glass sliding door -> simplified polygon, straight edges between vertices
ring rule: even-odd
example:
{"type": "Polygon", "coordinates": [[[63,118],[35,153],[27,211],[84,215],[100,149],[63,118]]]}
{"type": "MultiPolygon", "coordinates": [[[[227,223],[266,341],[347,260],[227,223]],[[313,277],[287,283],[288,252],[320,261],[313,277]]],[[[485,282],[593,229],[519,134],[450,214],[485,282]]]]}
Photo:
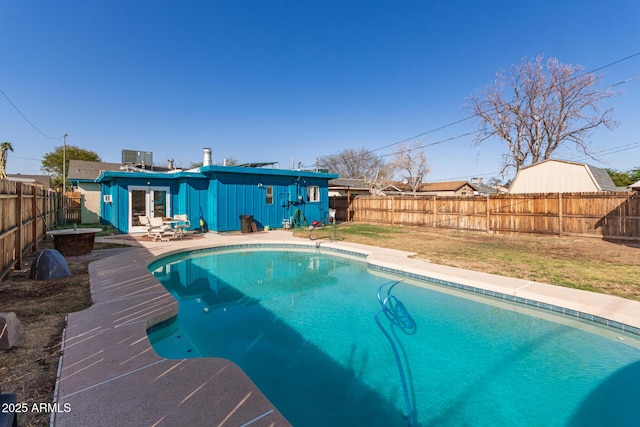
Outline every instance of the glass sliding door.
{"type": "Polygon", "coordinates": [[[140,223],[139,216],[147,216],[147,205],[146,198],[147,192],[144,190],[129,190],[130,198],[130,209],[131,211],[129,216],[130,220],[129,229],[133,226],[140,226],[143,224],[140,223]]]}
{"type": "Polygon", "coordinates": [[[169,187],[135,186],[129,186],[128,190],[129,194],[129,232],[144,232],[146,229],[140,220],[140,216],[155,217],[164,217],[169,215],[170,209],[170,196],[169,187]]]}
{"type": "Polygon", "coordinates": [[[153,202],[152,211],[152,215],[149,216],[158,217],[164,217],[168,216],[168,211],[167,207],[168,203],[168,191],[164,190],[152,190],[150,195],[153,202]]]}

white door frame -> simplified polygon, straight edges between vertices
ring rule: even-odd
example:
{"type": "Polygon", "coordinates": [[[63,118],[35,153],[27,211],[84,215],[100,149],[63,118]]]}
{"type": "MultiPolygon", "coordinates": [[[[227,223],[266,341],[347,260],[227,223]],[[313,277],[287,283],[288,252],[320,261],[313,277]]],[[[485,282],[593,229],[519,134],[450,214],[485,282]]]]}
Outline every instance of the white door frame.
{"type": "Polygon", "coordinates": [[[128,227],[129,233],[141,232],[145,232],[146,228],[142,226],[133,226],[133,214],[132,192],[135,191],[145,191],[145,215],[151,217],[155,216],[154,207],[154,191],[164,191],[166,199],[165,204],[166,210],[165,215],[169,216],[171,212],[170,203],[170,187],[166,186],[141,186],[131,185],[127,187],[128,193],[128,227]]]}

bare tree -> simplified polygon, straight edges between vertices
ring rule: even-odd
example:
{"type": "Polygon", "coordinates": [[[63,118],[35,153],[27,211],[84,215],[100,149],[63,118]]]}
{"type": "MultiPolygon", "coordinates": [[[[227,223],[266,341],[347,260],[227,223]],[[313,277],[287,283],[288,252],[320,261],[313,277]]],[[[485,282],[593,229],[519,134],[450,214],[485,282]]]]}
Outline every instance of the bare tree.
{"type": "Polygon", "coordinates": [[[503,171],[512,167],[518,170],[525,166],[550,158],[559,147],[573,148],[593,158],[589,148],[588,136],[597,128],[603,125],[611,130],[618,125],[610,116],[612,109],[600,110],[600,102],[615,95],[612,91],[595,88],[603,76],[591,73],[581,74],[584,67],[561,64],[554,57],[545,61],[541,55],[531,61],[523,57],[521,64],[511,66],[509,72],[499,71],[494,82],[470,97],[469,107],[480,121],[480,133],[474,143],[478,145],[490,138],[496,136],[506,141],[509,151],[502,159],[503,171]]]}
{"type": "Polygon", "coordinates": [[[338,175],[342,178],[362,179],[366,177],[371,177],[375,175],[376,171],[384,167],[385,163],[384,160],[376,156],[371,152],[364,148],[358,150],[352,149],[346,149],[334,154],[320,157],[318,160],[318,166],[338,175]]]}
{"type": "Polygon", "coordinates": [[[394,174],[393,165],[384,161],[381,157],[376,156],[370,151],[362,147],[360,150],[346,149],[335,154],[320,157],[318,160],[318,167],[329,170],[330,172],[338,174],[341,178],[362,179],[369,188],[370,194],[380,194],[383,188],[387,186],[394,174]]]}
{"type": "Polygon", "coordinates": [[[423,182],[426,175],[431,169],[428,167],[426,154],[424,150],[423,143],[418,140],[411,144],[402,144],[398,145],[394,154],[392,162],[395,169],[402,174],[402,179],[406,180],[411,189],[414,194],[423,182]]]}

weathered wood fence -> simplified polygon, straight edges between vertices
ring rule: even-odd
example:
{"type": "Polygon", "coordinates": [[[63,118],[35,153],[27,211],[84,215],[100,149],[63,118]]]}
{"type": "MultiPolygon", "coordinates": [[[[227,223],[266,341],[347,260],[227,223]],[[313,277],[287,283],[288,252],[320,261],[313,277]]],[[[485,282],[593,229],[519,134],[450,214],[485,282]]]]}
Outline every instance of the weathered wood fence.
{"type": "Polygon", "coordinates": [[[64,200],[65,206],[65,214],[67,222],[76,223],[81,223],[82,199],[82,194],[78,192],[66,192],[64,200]]]}
{"type": "Polygon", "coordinates": [[[342,217],[351,215],[354,222],[400,225],[412,225],[453,229],[483,231],[493,233],[525,233],[571,235],[627,240],[640,240],[640,194],[608,192],[604,193],[581,193],[478,196],[472,197],[412,196],[387,196],[383,197],[359,196],[352,200],[342,217]]]}
{"type": "Polygon", "coordinates": [[[62,202],[62,195],[52,190],[46,190],[41,187],[25,183],[6,180],[0,180],[0,280],[14,267],[18,269],[22,268],[23,256],[29,252],[37,250],[39,242],[46,236],[46,232],[56,223],[62,202]]]}

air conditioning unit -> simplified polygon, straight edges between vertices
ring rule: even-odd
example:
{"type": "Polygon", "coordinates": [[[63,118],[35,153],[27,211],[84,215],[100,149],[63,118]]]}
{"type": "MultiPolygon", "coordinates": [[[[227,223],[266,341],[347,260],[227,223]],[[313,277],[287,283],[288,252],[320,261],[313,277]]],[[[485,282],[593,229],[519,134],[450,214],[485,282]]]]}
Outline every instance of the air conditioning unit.
{"type": "Polygon", "coordinates": [[[112,195],[103,195],[103,202],[106,203],[111,203],[113,202],[112,195]]]}
{"type": "Polygon", "coordinates": [[[132,150],[122,150],[122,164],[130,164],[140,166],[153,166],[153,152],[148,152],[132,150]]]}

